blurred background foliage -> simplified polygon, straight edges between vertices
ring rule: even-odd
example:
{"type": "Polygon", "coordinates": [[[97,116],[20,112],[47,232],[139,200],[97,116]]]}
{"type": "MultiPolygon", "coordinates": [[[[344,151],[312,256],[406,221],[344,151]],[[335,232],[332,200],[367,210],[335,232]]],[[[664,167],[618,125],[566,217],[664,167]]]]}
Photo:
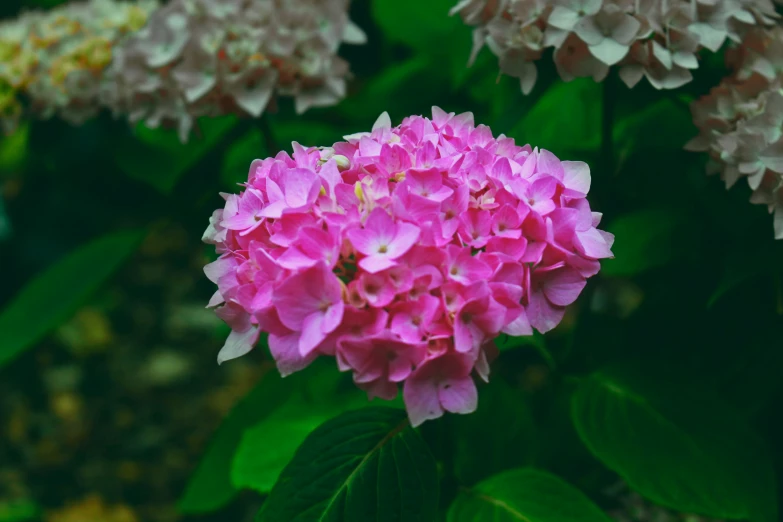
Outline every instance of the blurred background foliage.
{"type": "MultiPolygon", "coordinates": [[[[444,510],[458,491],[504,470],[528,464],[558,474],[610,511],[616,502],[604,492],[623,476],[643,483],[651,465],[671,474],[671,484],[646,484],[644,493],[685,488],[693,480],[707,491],[779,497],[770,473],[783,465],[780,369],[783,365],[783,242],[772,241],[772,222],[764,208],[748,204],[749,189],[741,184],[727,192],[718,179],[704,176],[705,156],[682,151],[682,145],[695,134],[687,105],[726,75],[720,55],[706,56],[692,83],[675,92],[657,92],[644,81],[630,91],[612,75],[601,85],[586,79],[563,84],[546,58],[533,94],[523,97],[516,80],[498,76],[496,59],[485,48],[471,68],[466,67],[472,35],[459,18],[446,16],[453,0],[355,0],[351,17],[369,36],[367,45],[342,48],[354,72],[348,97],[337,106],[296,116],[289,99],[257,122],[229,117],[199,121],[195,138],[182,146],[173,130],[131,128],[105,114],[77,128],[56,120],[30,122],[0,143],[0,521],[251,521],[279,473],[305,435],[333,414],[365,403],[364,397],[331,368],[319,365],[281,381],[265,348],[218,368],[214,359],[228,331],[204,306],[213,290],[200,268],[214,256],[199,240],[213,209],[222,205],[219,191],[237,191],[252,160],[290,149],[291,140],[306,145],[329,145],[350,133],[369,129],[381,111],[389,111],[394,125],[409,114],[428,114],[433,104],[452,112],[470,111],[495,132],[554,151],[560,158],[587,161],[592,170],[591,206],[604,214],[603,227],[616,234],[615,259],[607,261],[560,326],[545,337],[500,340],[502,355],[493,365],[494,381],[481,389],[477,413],[426,424],[422,432],[445,471],[441,497],[444,510]],[[759,467],[748,476],[691,475],[687,454],[679,464],[662,458],[661,429],[676,439],[695,436],[668,423],[652,405],[609,393],[595,381],[618,382],[610,373],[591,373],[609,364],[639,368],[629,387],[650,386],[660,395],[687,388],[701,412],[718,412],[698,426],[700,445],[759,467]],[[760,457],[743,454],[745,429],[759,434],[769,449],[760,457]],[[594,419],[571,415],[571,406],[585,403],[594,419]],[[728,444],[714,436],[742,432],[728,444]],[[622,464],[607,466],[621,453],[622,464]]],[[[3,0],[0,17],[14,17],[21,9],[54,6],[58,0],[3,0]]]]}

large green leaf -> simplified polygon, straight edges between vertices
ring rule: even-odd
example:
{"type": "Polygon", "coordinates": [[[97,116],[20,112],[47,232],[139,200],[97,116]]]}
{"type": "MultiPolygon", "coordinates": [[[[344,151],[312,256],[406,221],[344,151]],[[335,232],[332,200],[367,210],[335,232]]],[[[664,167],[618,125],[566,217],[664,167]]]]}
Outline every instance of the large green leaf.
{"type": "Polygon", "coordinates": [[[347,375],[337,372],[331,364],[317,372],[311,372],[303,386],[298,386],[289,400],[266,418],[245,432],[238,450],[234,457],[231,476],[234,486],[238,488],[250,488],[262,493],[269,493],[280,474],[310,432],[329,418],[348,410],[366,405],[367,401],[366,394],[349,382],[347,390],[342,390],[339,386],[347,375]]]}
{"type": "Polygon", "coordinates": [[[141,231],[126,231],[107,235],[77,249],[50,267],[27,284],[0,314],[0,367],[37,342],[53,328],[68,318],[81,303],[108,278],[135,249],[144,235],[141,231]]]}
{"type": "Polygon", "coordinates": [[[606,229],[615,235],[613,249],[614,259],[609,259],[602,262],[602,273],[606,275],[623,276],[634,275],[666,264],[683,254],[682,232],[679,225],[685,222],[682,213],[667,209],[645,209],[622,216],[612,221],[606,229]]]}
{"type": "Polygon", "coordinates": [[[572,416],[579,435],[594,455],[608,467],[621,475],[632,488],[656,503],[684,512],[693,512],[713,517],[768,522],[777,520],[774,473],[770,463],[770,457],[742,418],[708,394],[698,395],[692,379],[684,385],[678,386],[679,379],[656,382],[648,376],[652,368],[624,367],[598,372],[585,379],[573,397],[572,416]]]}
{"type": "Polygon", "coordinates": [[[234,407],[218,429],[211,442],[198,467],[190,479],[185,492],[178,505],[180,511],[187,514],[208,512],[220,508],[234,498],[238,491],[231,482],[231,468],[234,456],[246,430],[263,419],[285,402],[300,380],[294,376],[283,380],[275,369],[270,369],[252,391],[234,407]]]}
{"type": "MultiPolygon", "coordinates": [[[[455,29],[458,37],[470,41],[469,30],[457,16],[449,17],[449,11],[456,3],[452,0],[431,0],[424,2],[417,0],[397,0],[393,1],[377,1],[372,3],[372,8],[375,21],[383,31],[387,40],[397,43],[401,43],[419,51],[430,53],[442,52],[447,49],[451,50],[455,37],[455,29]],[[448,41],[448,46],[444,46],[444,41],[448,41]]],[[[467,62],[467,52],[464,56],[464,61],[467,62]]]]}
{"type": "Polygon", "coordinates": [[[528,143],[551,151],[557,155],[562,155],[577,151],[595,150],[600,146],[601,134],[601,106],[597,102],[601,97],[599,85],[587,77],[569,82],[557,82],[550,86],[533,107],[508,134],[520,145],[528,143]]]}
{"type": "Polygon", "coordinates": [[[435,520],[438,503],[438,481],[436,463],[425,443],[410,426],[405,411],[383,407],[375,407],[345,413],[323,424],[309,435],[279,478],[257,518],[258,522],[363,522],[368,521],[430,522],[435,520]]]}
{"type": "Polygon", "coordinates": [[[559,478],[546,472],[528,468],[523,468],[504,472],[482,482],[475,487],[460,494],[450,508],[447,522],[610,522],[609,518],[581,492],[559,478]]]}
{"type": "MultiPolygon", "coordinates": [[[[429,0],[425,2],[418,0],[401,0],[387,1],[383,0],[372,2],[373,15],[376,23],[382,30],[387,41],[404,45],[414,50],[419,57],[426,56],[430,61],[430,69],[443,69],[456,82],[460,81],[465,74],[472,44],[471,29],[464,24],[459,16],[449,16],[450,9],[457,3],[453,0],[429,0]]],[[[416,81],[417,88],[427,87],[422,81],[416,81]]]]}
{"type": "Polygon", "coordinates": [[[233,115],[218,118],[202,118],[198,120],[198,133],[190,137],[187,143],[181,143],[175,131],[170,129],[151,129],[140,122],[135,128],[135,137],[128,136],[122,139],[117,145],[114,152],[115,160],[120,168],[130,177],[149,184],[161,192],[170,193],[183,173],[195,165],[237,124],[238,120],[233,115]]]}

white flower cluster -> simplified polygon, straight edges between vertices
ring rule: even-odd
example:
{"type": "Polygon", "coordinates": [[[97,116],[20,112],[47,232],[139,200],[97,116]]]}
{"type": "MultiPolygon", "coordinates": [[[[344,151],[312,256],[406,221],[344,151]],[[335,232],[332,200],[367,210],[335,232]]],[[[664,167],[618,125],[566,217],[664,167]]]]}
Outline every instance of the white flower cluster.
{"type": "Polygon", "coordinates": [[[728,189],[744,176],[753,192],[751,198],[752,203],[767,205],[770,213],[774,213],[774,233],[776,239],[783,239],[783,28],[778,26],[768,30],[757,29],[749,33],[741,45],[727,52],[726,59],[735,72],[708,94],[690,105],[694,120],[701,133],[685,146],[689,150],[709,152],[708,173],[720,173],[728,189]]]}
{"type": "Polygon", "coordinates": [[[131,121],[145,120],[148,125],[154,127],[162,123],[177,126],[181,139],[186,140],[195,118],[230,113],[256,117],[261,114],[276,94],[295,97],[296,109],[300,113],[313,106],[326,106],[336,103],[345,95],[348,64],[335,53],[341,43],[364,43],[365,34],[347,18],[348,0],[174,0],[153,14],[146,27],[130,39],[117,54],[112,65],[113,81],[106,84],[104,100],[116,113],[129,114],[131,121]]]}
{"type": "Polygon", "coordinates": [[[459,13],[467,24],[474,27],[472,61],[485,43],[499,59],[501,72],[520,79],[522,91],[527,94],[533,89],[537,75],[536,60],[540,59],[545,49],[553,47],[555,64],[560,75],[566,82],[576,77],[591,77],[600,82],[608,75],[610,66],[618,66],[621,79],[631,88],[645,76],[656,89],[674,89],[692,80],[691,70],[698,68],[697,52],[703,47],[716,52],[727,39],[739,42],[752,27],[773,25],[777,17],[772,0],[460,0],[450,13],[459,13]]]}
{"type": "Polygon", "coordinates": [[[91,0],[87,2],[65,4],[47,12],[37,11],[25,13],[16,19],[0,23],[0,127],[8,133],[14,129],[25,107],[35,116],[47,118],[56,114],[73,123],[79,123],[92,116],[100,109],[99,93],[114,52],[121,41],[144,26],[150,13],[158,7],[157,0],[142,0],[132,3],[109,0],[91,0]]]}

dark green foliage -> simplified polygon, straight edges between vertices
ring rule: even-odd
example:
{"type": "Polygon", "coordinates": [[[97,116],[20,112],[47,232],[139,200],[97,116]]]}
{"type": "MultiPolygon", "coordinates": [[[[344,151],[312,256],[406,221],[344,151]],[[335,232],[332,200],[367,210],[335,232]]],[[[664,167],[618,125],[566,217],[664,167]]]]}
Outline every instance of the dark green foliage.
{"type": "Polygon", "coordinates": [[[498,474],[459,495],[449,511],[448,522],[479,522],[491,520],[499,522],[609,522],[610,519],[581,492],[557,477],[548,473],[529,468],[522,468],[498,474]]]}
{"type": "Polygon", "coordinates": [[[38,341],[53,328],[68,318],[81,303],[114,272],[138,245],[143,236],[138,230],[110,234],[79,248],[54,264],[23,288],[0,313],[0,366],[4,365],[38,341]]]}
{"type": "Polygon", "coordinates": [[[648,367],[644,369],[623,367],[597,372],[584,379],[573,398],[572,411],[574,422],[583,441],[604,464],[621,475],[633,489],[659,504],[682,512],[697,513],[716,518],[743,519],[760,522],[777,520],[775,480],[768,452],[743,419],[726,404],[716,399],[702,389],[691,389],[678,379],[668,379],[648,367]]]}
{"type": "Polygon", "coordinates": [[[321,425],[307,437],[279,478],[257,518],[257,522],[304,522],[308,521],[361,522],[368,520],[411,522],[428,522],[435,518],[438,502],[438,481],[436,464],[425,443],[409,425],[405,411],[383,407],[366,409],[345,413],[321,425]]]}

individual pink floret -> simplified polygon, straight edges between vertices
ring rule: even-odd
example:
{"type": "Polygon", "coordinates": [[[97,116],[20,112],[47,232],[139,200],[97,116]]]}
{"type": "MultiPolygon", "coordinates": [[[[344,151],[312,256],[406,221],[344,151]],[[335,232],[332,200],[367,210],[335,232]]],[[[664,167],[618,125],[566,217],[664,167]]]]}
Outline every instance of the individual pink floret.
{"type": "Polygon", "coordinates": [[[493,136],[488,126],[475,126],[472,114],[454,115],[433,107],[433,119],[411,115],[395,128],[384,113],[369,132],[354,134],[326,149],[293,144],[293,155],[282,152],[273,158],[253,161],[243,193],[224,196],[226,207],[213,213],[203,241],[215,245],[220,257],[204,269],[218,289],[208,305],[233,329],[217,359],[222,362],[248,353],[265,331],[272,356],[283,376],[304,368],[319,356],[335,357],[339,370],[353,373],[354,382],[372,398],[394,399],[403,385],[403,399],[414,427],[445,412],[469,413],[477,407],[475,376],[487,381],[498,335],[522,336],[554,329],[600,266],[598,259],[611,257],[612,235],[597,229],[601,214],[592,212],[585,198],[590,186],[589,168],[582,162],[562,162],[549,151],[517,146],[511,138],[493,136]]]}

